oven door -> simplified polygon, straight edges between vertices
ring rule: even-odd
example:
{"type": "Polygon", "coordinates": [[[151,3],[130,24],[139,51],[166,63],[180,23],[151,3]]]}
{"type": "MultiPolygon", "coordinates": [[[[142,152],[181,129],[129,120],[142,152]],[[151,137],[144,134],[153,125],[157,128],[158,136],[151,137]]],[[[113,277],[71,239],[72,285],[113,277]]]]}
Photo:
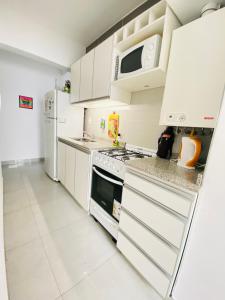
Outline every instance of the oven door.
{"type": "Polygon", "coordinates": [[[123,185],[123,180],[118,178],[115,176],[95,166],[93,166],[92,186],[91,197],[94,201],[98,203],[104,210],[116,220],[118,221],[119,219],[120,214],[121,204],[123,185]]]}

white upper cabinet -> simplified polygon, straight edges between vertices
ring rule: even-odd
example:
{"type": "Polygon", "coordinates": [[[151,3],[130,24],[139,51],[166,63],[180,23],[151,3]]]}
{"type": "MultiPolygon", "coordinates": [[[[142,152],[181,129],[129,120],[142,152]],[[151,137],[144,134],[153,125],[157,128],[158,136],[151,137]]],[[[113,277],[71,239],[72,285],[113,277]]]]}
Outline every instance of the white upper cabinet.
{"type": "Polygon", "coordinates": [[[80,99],[80,80],[81,64],[81,60],[78,60],[78,61],[73,64],[72,63],[71,70],[71,83],[72,81],[71,90],[70,101],[71,103],[75,103],[79,101],[80,99]]]}
{"type": "Polygon", "coordinates": [[[224,36],[225,22],[225,7],[213,13],[192,22],[176,30],[173,35],[171,50],[161,114],[160,124],[165,125],[184,126],[214,128],[215,127],[220,107],[225,81],[225,40],[224,36]]]}
{"type": "Polygon", "coordinates": [[[81,101],[88,100],[92,99],[93,77],[93,73],[94,59],[94,49],[93,49],[81,58],[81,64],[80,91],[80,99],[81,101]]]}
{"type": "Polygon", "coordinates": [[[110,88],[112,69],[112,54],[113,38],[112,36],[106,40],[98,46],[95,49],[94,67],[93,86],[93,98],[99,98],[108,97],[110,94],[110,88]]]}
{"type": "Polygon", "coordinates": [[[71,66],[72,77],[71,84],[72,102],[83,102],[83,107],[92,107],[116,105],[126,104],[130,104],[131,97],[130,93],[152,88],[160,87],[165,85],[165,81],[171,41],[173,30],[180,26],[180,22],[168,5],[166,1],[162,0],[132,20],[95,48],[82,57],[79,63],[71,66]],[[138,72],[117,80],[118,61],[118,57],[126,51],[154,35],[161,35],[161,46],[159,47],[159,62],[151,69],[144,72],[138,72]],[[79,64],[80,62],[80,89],[78,89],[79,81],[79,64]]]}
{"type": "Polygon", "coordinates": [[[170,47],[173,30],[179,27],[180,23],[179,21],[165,1],[160,1],[145,11],[116,32],[114,36],[114,44],[113,49],[117,56],[123,55],[127,51],[138,44],[155,35],[160,35],[161,39],[161,47],[156,47],[156,52],[159,52],[159,60],[156,66],[152,68],[144,70],[140,72],[132,72],[121,78],[114,80],[112,84],[115,86],[130,92],[135,92],[152,88],[160,87],[165,85],[165,81],[169,56],[170,51],[170,47]]]}

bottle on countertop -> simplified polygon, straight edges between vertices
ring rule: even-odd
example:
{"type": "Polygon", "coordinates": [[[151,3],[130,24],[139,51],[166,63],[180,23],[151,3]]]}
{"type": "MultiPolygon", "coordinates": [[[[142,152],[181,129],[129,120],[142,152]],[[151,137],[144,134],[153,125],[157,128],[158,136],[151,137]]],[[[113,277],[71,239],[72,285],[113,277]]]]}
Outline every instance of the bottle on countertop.
{"type": "Polygon", "coordinates": [[[118,133],[118,134],[114,140],[113,141],[113,145],[116,146],[121,147],[125,147],[126,143],[122,141],[122,138],[120,133],[118,133]]]}
{"type": "Polygon", "coordinates": [[[169,126],[162,132],[162,133],[158,140],[158,147],[157,156],[161,158],[168,159],[170,159],[172,154],[172,149],[175,135],[174,134],[173,127],[169,126]]]}

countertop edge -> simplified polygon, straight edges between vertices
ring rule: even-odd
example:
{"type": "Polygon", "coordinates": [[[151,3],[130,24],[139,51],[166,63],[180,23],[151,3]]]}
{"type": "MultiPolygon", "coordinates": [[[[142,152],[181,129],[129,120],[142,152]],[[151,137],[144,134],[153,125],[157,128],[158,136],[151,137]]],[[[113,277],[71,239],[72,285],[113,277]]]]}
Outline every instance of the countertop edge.
{"type": "Polygon", "coordinates": [[[176,190],[190,195],[194,197],[195,199],[198,195],[199,191],[196,191],[191,189],[187,189],[171,182],[169,182],[151,174],[149,174],[134,167],[127,165],[126,166],[126,170],[131,172],[132,173],[141,177],[144,179],[161,184],[166,187],[171,188],[176,190]]]}
{"type": "Polygon", "coordinates": [[[89,148],[84,146],[77,144],[79,143],[71,142],[65,138],[65,139],[61,137],[58,137],[58,141],[63,142],[63,143],[68,145],[72,147],[82,151],[83,152],[88,153],[86,154],[91,154],[92,151],[96,151],[93,149],[94,150],[87,149],[89,148]]]}

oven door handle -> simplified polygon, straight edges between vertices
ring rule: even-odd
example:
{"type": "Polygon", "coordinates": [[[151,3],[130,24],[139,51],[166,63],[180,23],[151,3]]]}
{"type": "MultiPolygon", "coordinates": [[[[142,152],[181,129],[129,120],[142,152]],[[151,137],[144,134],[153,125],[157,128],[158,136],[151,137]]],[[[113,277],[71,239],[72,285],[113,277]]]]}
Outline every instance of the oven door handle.
{"type": "Polygon", "coordinates": [[[104,175],[98,171],[95,167],[93,167],[93,171],[102,178],[106,180],[119,186],[123,186],[123,183],[119,181],[113,179],[109,177],[104,175]]]}

